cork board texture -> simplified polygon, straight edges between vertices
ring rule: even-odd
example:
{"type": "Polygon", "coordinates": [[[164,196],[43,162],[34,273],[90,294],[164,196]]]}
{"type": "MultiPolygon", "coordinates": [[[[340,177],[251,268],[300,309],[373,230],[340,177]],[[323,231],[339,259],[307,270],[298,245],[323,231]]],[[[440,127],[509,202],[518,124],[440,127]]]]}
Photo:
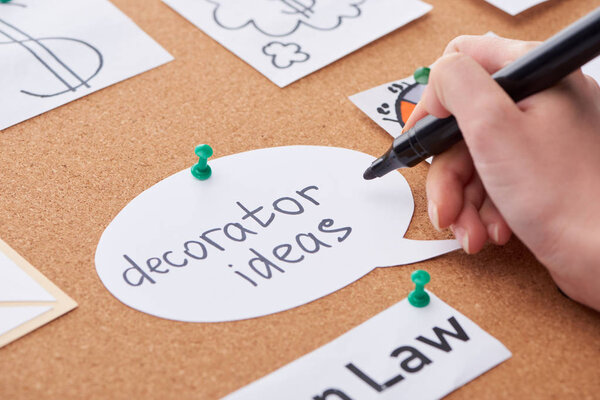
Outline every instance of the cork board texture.
{"type": "MultiPolygon", "coordinates": [[[[146,188],[195,162],[193,147],[199,143],[211,143],[217,157],[258,148],[299,144],[347,147],[377,156],[390,145],[390,137],[346,99],[349,95],[411,74],[416,67],[433,62],[452,38],[461,34],[482,34],[490,30],[507,37],[542,40],[600,5],[600,0],[552,0],[513,18],[482,0],[428,0],[435,7],[429,14],[281,90],[268,80],[158,0],[112,0],[115,4],[175,57],[175,61],[0,132],[0,237],[80,304],[79,308],[0,350],[0,399],[168,399],[214,399],[225,395],[314,350],[405,297],[411,288],[410,272],[424,266],[432,275],[431,290],[505,344],[514,353],[511,359],[450,395],[449,399],[492,398],[597,398],[600,388],[598,377],[600,315],[561,296],[546,271],[515,238],[505,248],[488,247],[474,257],[458,252],[412,266],[376,270],[346,288],[304,306],[262,318],[227,323],[199,324],[163,320],[134,310],[120,303],[106,290],[95,273],[94,252],[104,228],[127,203],[146,188]]],[[[437,233],[428,222],[424,185],[427,167],[423,164],[404,173],[415,196],[415,213],[406,237],[420,239],[449,237],[448,232],[437,233]]]]}

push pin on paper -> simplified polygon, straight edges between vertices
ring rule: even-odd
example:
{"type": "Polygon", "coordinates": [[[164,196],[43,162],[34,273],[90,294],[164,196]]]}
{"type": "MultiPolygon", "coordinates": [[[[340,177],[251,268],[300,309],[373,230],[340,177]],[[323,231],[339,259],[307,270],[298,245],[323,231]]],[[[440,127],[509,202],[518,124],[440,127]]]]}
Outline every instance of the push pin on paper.
{"type": "Polygon", "coordinates": [[[430,301],[430,296],[425,292],[424,287],[430,280],[430,276],[428,272],[423,270],[415,270],[411,275],[411,279],[416,285],[415,289],[409,293],[408,300],[411,305],[418,308],[424,307],[428,305],[430,301]]]}
{"type": "Polygon", "coordinates": [[[195,147],[195,154],[199,157],[199,161],[191,168],[191,172],[194,177],[200,180],[205,180],[210,177],[212,172],[211,167],[207,165],[208,158],[213,155],[213,150],[208,144],[202,144],[195,147]]]}
{"type": "Polygon", "coordinates": [[[416,82],[423,85],[427,85],[430,73],[430,68],[426,67],[420,67],[414,72],[413,76],[416,82]]]}

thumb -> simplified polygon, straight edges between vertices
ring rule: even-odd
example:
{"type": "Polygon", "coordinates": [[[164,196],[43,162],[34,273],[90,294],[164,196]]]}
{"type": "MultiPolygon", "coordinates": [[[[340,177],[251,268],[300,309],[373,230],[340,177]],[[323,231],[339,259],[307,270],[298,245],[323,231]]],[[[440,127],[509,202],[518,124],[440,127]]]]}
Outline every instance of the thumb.
{"type": "Polygon", "coordinates": [[[506,160],[506,156],[522,145],[523,139],[517,130],[510,127],[518,126],[523,116],[522,112],[508,95],[492,78],[487,71],[470,56],[459,53],[444,55],[432,66],[429,84],[424,95],[425,106],[430,113],[439,117],[445,117],[450,113],[454,115],[463,134],[464,139],[476,165],[480,163],[485,164],[494,164],[500,160],[506,160]]]}

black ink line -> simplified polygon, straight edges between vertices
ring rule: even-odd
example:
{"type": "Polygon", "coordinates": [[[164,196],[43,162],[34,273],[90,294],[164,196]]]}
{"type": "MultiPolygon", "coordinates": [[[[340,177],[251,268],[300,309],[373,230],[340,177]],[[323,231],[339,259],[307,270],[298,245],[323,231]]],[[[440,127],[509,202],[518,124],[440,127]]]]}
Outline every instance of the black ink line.
{"type": "Polygon", "coordinates": [[[293,11],[290,12],[282,11],[282,13],[290,15],[297,14],[302,14],[305,18],[310,18],[309,14],[314,14],[313,8],[317,0],[312,0],[312,3],[308,6],[304,5],[298,0],[279,0],[284,4],[291,8],[293,11]]]}
{"type": "Polygon", "coordinates": [[[52,94],[39,94],[24,90],[21,90],[22,93],[36,97],[45,98],[57,96],[66,93],[70,91],[74,92],[79,88],[83,86],[90,88],[89,81],[95,77],[103,67],[103,57],[101,53],[98,49],[86,42],[78,39],[63,37],[52,37],[34,38],[12,25],[1,19],[0,23],[2,23],[18,32],[28,38],[24,40],[18,40],[8,33],[4,31],[0,30],[0,34],[5,36],[11,41],[5,42],[0,42],[0,44],[10,44],[14,43],[19,45],[25,49],[62,83],[67,87],[67,90],[62,91],[52,94]],[[98,66],[95,72],[87,79],[83,79],[69,67],[47,47],[40,42],[46,40],[64,40],[82,44],[86,46],[96,53],[98,60],[98,66]],[[40,46],[44,50],[80,82],[77,86],[72,86],[65,80],[51,67],[32,49],[25,44],[27,42],[33,42],[40,46]]]}
{"type": "Polygon", "coordinates": [[[258,286],[256,282],[255,282],[244,274],[239,272],[240,271],[235,271],[235,273],[243,278],[255,287],[258,286]]]}
{"type": "MultiPolygon", "coordinates": [[[[99,50],[98,50],[93,46],[86,42],[78,39],[63,37],[46,37],[39,40],[64,40],[71,41],[82,44],[88,47],[95,52],[98,57],[98,66],[92,75],[91,75],[86,79],[81,81],[82,83],[77,85],[73,87],[73,91],[75,91],[79,88],[83,86],[90,88],[88,82],[94,78],[100,71],[103,67],[103,57],[99,50]]],[[[37,97],[45,98],[57,96],[66,93],[71,90],[66,90],[52,94],[48,95],[40,94],[33,93],[25,90],[21,90],[22,93],[37,97]]]]}
{"type": "MultiPolygon", "coordinates": [[[[402,102],[404,102],[416,105],[416,102],[406,98],[413,89],[417,88],[420,84],[416,82],[411,84],[404,82],[394,83],[387,87],[388,90],[396,96],[393,109],[396,119],[386,117],[382,117],[382,120],[397,123],[403,128],[406,122],[404,118],[408,116],[402,116],[402,102]]],[[[382,115],[389,115],[390,112],[388,103],[383,103],[375,110],[382,115]]]]}
{"type": "Polygon", "coordinates": [[[217,17],[218,10],[221,5],[218,1],[212,0],[204,0],[216,6],[213,12],[213,19],[216,24],[226,30],[238,30],[250,25],[254,26],[255,29],[266,36],[275,37],[283,37],[288,36],[296,32],[302,24],[319,31],[331,31],[337,29],[342,23],[344,18],[359,18],[362,14],[361,5],[365,3],[368,0],[363,0],[350,6],[356,9],[356,15],[347,15],[337,16],[338,20],[334,27],[328,28],[323,28],[312,25],[304,21],[299,20],[291,31],[284,34],[271,34],[260,29],[253,19],[252,19],[237,27],[228,27],[220,23],[217,17]]]}
{"type": "Polygon", "coordinates": [[[270,57],[271,57],[271,62],[273,66],[279,69],[285,69],[291,67],[295,63],[300,63],[308,61],[310,58],[310,54],[306,53],[301,50],[301,46],[296,43],[285,43],[273,41],[262,47],[262,53],[270,57]],[[288,65],[284,66],[280,66],[275,62],[279,54],[277,53],[273,54],[267,52],[267,48],[274,44],[279,44],[285,47],[292,45],[296,46],[297,50],[293,54],[302,54],[307,57],[303,60],[296,60],[290,59],[288,65]]]}
{"type": "MultiPolygon", "coordinates": [[[[8,23],[0,18],[0,22],[3,23],[29,39],[32,40],[41,47],[53,58],[79,81],[89,89],[89,86],[81,77],[72,70],[59,58],[49,49],[38,40],[29,35],[23,31],[22,31],[15,26],[8,23]]],[[[70,90],[75,91],[75,88],[70,90]]],[[[24,46],[21,42],[20,44],[24,46]]]]}
{"type": "Polygon", "coordinates": [[[403,118],[401,110],[401,102],[404,100],[413,104],[417,104],[411,101],[405,100],[405,96],[412,90],[420,84],[417,82],[408,85],[403,89],[402,89],[397,98],[395,102],[394,107],[396,113],[397,121],[401,126],[403,128],[406,122],[403,118]]]}
{"type": "Polygon", "coordinates": [[[73,89],[68,82],[67,82],[55,71],[43,60],[31,49],[22,43],[17,40],[7,33],[1,30],[0,29],[0,34],[5,36],[12,40],[12,43],[16,43],[20,45],[24,48],[30,53],[47,69],[60,81],[70,90],[74,90],[73,89]]]}

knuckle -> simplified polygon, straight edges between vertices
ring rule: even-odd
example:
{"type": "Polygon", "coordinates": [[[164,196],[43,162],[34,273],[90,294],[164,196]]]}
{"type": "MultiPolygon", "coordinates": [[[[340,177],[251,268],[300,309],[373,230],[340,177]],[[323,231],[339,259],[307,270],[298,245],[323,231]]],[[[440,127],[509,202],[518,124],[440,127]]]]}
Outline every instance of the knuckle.
{"type": "Polygon", "coordinates": [[[488,138],[493,135],[502,135],[506,129],[510,129],[510,126],[516,123],[516,121],[512,121],[513,117],[510,111],[500,103],[482,100],[478,102],[477,110],[478,110],[477,116],[462,122],[461,129],[464,135],[468,138],[470,147],[480,150],[486,150],[490,142],[488,138]]]}
{"type": "Polygon", "coordinates": [[[512,61],[513,61],[534,49],[534,48],[538,47],[541,42],[533,41],[514,41],[513,44],[511,54],[512,52],[512,61]]]}
{"type": "Polygon", "coordinates": [[[446,47],[444,54],[446,54],[454,52],[459,52],[460,50],[466,42],[473,40],[473,36],[467,35],[460,35],[451,40],[446,47]]]}
{"type": "Polygon", "coordinates": [[[462,132],[470,139],[470,144],[476,144],[480,142],[485,140],[485,137],[497,130],[498,125],[496,121],[488,116],[479,116],[481,117],[471,119],[467,121],[463,122],[462,132]]]}
{"type": "Polygon", "coordinates": [[[464,79],[464,73],[472,68],[472,64],[476,62],[467,55],[460,53],[452,53],[443,56],[435,62],[431,69],[430,77],[430,81],[436,89],[438,96],[442,94],[446,85],[449,81],[455,81],[464,79]]]}
{"type": "Polygon", "coordinates": [[[444,57],[449,64],[458,64],[462,65],[468,63],[472,63],[474,62],[473,58],[466,54],[462,53],[457,53],[453,54],[450,54],[444,57]]]}
{"type": "Polygon", "coordinates": [[[442,77],[446,77],[456,71],[460,71],[468,64],[474,62],[472,58],[466,54],[460,53],[452,53],[443,56],[438,60],[432,68],[431,71],[432,78],[435,76],[442,77]]]}
{"type": "Polygon", "coordinates": [[[600,83],[590,76],[583,74],[582,82],[582,86],[586,89],[589,90],[590,96],[590,97],[595,99],[599,97],[600,95],[600,83]]]}

